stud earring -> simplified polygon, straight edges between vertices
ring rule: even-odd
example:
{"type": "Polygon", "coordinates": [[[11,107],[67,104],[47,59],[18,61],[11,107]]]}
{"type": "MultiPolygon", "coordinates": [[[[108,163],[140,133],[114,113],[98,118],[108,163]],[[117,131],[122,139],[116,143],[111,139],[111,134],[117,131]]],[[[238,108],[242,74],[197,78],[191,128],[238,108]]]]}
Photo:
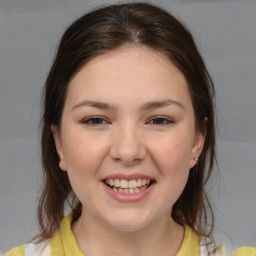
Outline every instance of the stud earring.
{"type": "Polygon", "coordinates": [[[192,158],[196,161],[198,161],[198,158],[196,157],[192,158]]]}

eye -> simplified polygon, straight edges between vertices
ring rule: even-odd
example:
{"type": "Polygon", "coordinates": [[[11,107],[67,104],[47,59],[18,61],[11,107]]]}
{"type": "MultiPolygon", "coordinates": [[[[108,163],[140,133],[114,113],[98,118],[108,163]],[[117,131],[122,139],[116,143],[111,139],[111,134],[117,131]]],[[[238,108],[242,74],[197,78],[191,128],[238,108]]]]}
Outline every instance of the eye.
{"type": "Polygon", "coordinates": [[[87,118],[83,120],[82,121],[83,124],[94,126],[106,124],[108,123],[104,118],[100,117],[89,117],[91,118],[87,118]]]}
{"type": "Polygon", "coordinates": [[[172,122],[174,121],[170,119],[165,117],[153,117],[155,118],[151,118],[151,120],[147,123],[151,124],[156,125],[166,125],[174,123],[172,122]]]}

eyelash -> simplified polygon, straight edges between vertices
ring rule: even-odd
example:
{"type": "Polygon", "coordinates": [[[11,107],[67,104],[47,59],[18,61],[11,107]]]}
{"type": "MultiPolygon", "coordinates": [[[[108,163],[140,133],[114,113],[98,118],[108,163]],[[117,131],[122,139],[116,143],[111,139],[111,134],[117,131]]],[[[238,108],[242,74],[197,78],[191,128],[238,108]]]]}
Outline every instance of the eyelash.
{"type": "Polygon", "coordinates": [[[89,118],[88,118],[84,120],[82,120],[82,123],[85,124],[93,126],[103,125],[102,121],[103,122],[108,123],[104,118],[100,117],[91,117],[89,118]],[[94,123],[98,121],[99,121],[102,123],[94,123]]]}
{"type": "MultiPolygon", "coordinates": [[[[162,126],[166,125],[170,125],[170,124],[174,123],[174,121],[168,118],[163,117],[159,116],[155,116],[157,117],[152,117],[146,124],[158,125],[162,126]],[[158,123],[153,123],[156,122],[158,123]]],[[[83,122],[81,123],[92,126],[96,126],[103,125],[108,123],[110,123],[103,118],[101,117],[91,117],[81,121],[83,122]]]]}
{"type": "Polygon", "coordinates": [[[157,116],[152,118],[151,118],[149,122],[155,121],[159,121],[157,122],[159,123],[153,123],[153,125],[162,125],[160,126],[165,125],[169,125],[173,123],[174,123],[172,119],[171,121],[171,119],[159,116],[157,116]],[[160,120],[161,122],[160,124],[159,122],[160,120]]]}

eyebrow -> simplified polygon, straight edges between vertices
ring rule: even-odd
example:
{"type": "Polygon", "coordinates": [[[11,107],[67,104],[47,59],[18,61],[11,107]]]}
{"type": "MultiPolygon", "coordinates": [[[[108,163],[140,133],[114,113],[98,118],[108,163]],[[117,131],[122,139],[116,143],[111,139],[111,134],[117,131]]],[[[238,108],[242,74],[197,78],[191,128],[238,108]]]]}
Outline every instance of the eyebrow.
{"type": "Polygon", "coordinates": [[[73,110],[80,107],[84,106],[88,106],[104,110],[111,110],[115,109],[115,106],[102,102],[94,101],[90,101],[84,100],[86,101],[83,101],[74,106],[72,109],[73,110]]]}
{"type": "MultiPolygon", "coordinates": [[[[185,108],[180,102],[170,99],[165,99],[167,100],[157,101],[152,101],[144,103],[139,109],[140,109],[140,111],[154,110],[154,109],[166,107],[172,105],[178,106],[180,108],[184,110],[185,108]]],[[[88,101],[86,100],[79,103],[72,108],[72,110],[76,109],[83,106],[88,106],[93,107],[98,109],[107,110],[114,110],[117,108],[113,105],[102,102],[94,101],[88,101]]]]}
{"type": "Polygon", "coordinates": [[[174,105],[179,107],[184,110],[185,108],[180,102],[170,99],[165,99],[167,100],[157,101],[152,101],[144,103],[140,108],[141,111],[147,110],[151,110],[159,108],[168,107],[166,106],[174,105]]]}

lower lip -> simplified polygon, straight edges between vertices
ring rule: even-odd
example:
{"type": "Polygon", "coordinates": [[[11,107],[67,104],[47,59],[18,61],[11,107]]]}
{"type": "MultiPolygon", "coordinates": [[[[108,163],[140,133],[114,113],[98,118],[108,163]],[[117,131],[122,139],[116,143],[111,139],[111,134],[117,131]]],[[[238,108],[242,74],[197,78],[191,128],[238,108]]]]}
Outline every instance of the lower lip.
{"type": "Polygon", "coordinates": [[[117,192],[112,189],[103,182],[102,181],[105,190],[108,194],[109,195],[114,199],[121,202],[136,202],[141,200],[147,196],[152,190],[155,184],[154,183],[149,186],[149,187],[142,191],[137,193],[125,193],[117,192]]]}

